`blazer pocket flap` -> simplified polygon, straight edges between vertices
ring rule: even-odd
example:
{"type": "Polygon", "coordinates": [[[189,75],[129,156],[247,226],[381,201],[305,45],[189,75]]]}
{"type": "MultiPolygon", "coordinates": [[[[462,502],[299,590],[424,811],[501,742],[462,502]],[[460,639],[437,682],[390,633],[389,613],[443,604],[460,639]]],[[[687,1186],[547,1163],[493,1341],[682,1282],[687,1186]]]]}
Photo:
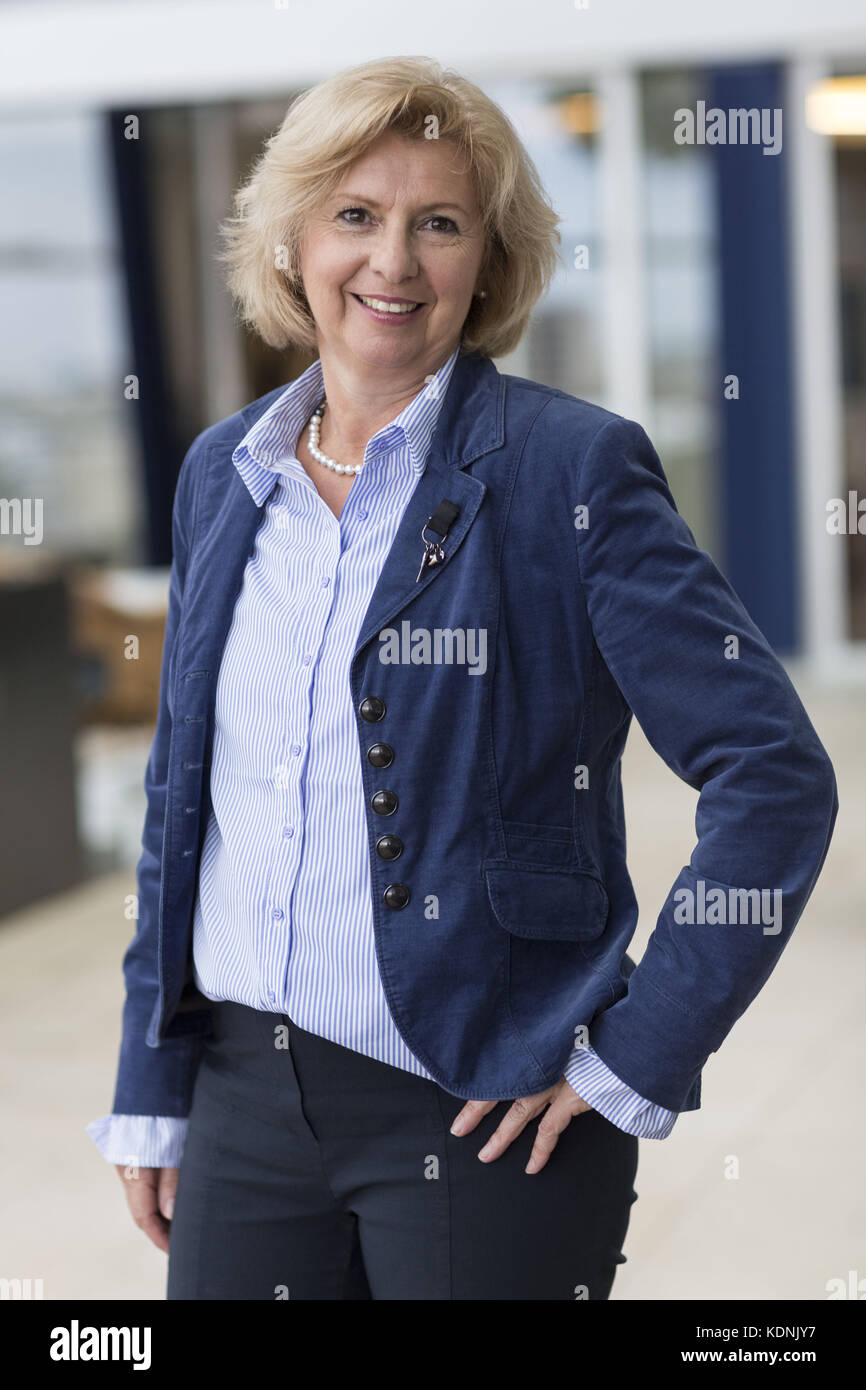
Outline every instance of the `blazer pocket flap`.
{"type": "Polygon", "coordinates": [[[488,895],[494,912],[501,926],[510,933],[522,938],[571,941],[595,940],[604,930],[608,914],[608,897],[601,880],[588,871],[577,869],[551,869],[502,861],[488,861],[484,867],[488,895]]]}

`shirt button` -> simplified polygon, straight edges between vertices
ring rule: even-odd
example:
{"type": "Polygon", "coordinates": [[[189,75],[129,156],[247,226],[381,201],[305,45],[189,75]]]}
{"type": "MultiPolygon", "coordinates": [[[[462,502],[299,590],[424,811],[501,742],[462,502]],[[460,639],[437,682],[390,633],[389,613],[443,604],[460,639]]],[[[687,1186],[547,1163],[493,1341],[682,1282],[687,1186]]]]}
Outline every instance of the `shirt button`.
{"type": "Polygon", "coordinates": [[[291,746],[291,751],[294,756],[300,755],[301,750],[300,745],[295,744],[291,746]]]}
{"type": "Polygon", "coordinates": [[[269,1000],[274,1001],[276,1000],[276,994],[272,991],[268,991],[268,996],[269,1000]]]}
{"type": "Polygon", "coordinates": [[[363,509],[358,512],[358,517],[363,520],[363,519],[367,519],[368,514],[366,510],[363,509]]]}
{"type": "Polygon", "coordinates": [[[279,908],[274,908],[272,911],[272,918],[279,920],[284,917],[284,913],[283,909],[279,908]]]}
{"type": "Polygon", "coordinates": [[[294,835],[294,830],[293,826],[289,825],[285,825],[283,828],[283,836],[286,838],[290,838],[294,835]]]}
{"type": "Polygon", "coordinates": [[[321,581],[322,587],[327,587],[330,583],[330,576],[324,576],[321,581]]]}
{"type": "Polygon", "coordinates": [[[305,654],[303,658],[303,664],[306,666],[310,664],[312,660],[312,654],[305,654]]]}

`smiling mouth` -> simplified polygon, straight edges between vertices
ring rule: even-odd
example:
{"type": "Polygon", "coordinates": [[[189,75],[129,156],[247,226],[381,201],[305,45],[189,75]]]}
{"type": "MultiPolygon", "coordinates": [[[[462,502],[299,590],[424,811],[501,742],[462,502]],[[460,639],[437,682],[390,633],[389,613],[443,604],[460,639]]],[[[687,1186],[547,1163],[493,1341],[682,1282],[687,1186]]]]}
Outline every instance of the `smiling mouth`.
{"type": "Polygon", "coordinates": [[[396,301],[381,299],[377,297],[360,295],[354,292],[350,292],[356,300],[369,309],[377,313],[403,317],[413,313],[418,309],[424,306],[422,302],[403,300],[396,301]]]}

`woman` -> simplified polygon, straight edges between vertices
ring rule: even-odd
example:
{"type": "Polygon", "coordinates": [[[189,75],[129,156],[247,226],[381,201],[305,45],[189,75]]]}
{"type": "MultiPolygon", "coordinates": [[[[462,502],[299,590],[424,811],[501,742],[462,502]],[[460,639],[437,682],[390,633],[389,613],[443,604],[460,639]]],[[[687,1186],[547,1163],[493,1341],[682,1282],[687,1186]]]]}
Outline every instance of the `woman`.
{"type": "Polygon", "coordinates": [[[699,1107],[701,1068],[771,973],[825,858],[837,806],[833,769],[785,673],[732,590],[679,518],[653,447],[640,425],[543,385],[500,374],[490,361],[515,347],[556,263],[556,222],[528,158],[503,113],[474,86],[427,60],[393,59],[346,71],[304,94],[267,145],[227,227],[231,285],[245,318],[270,345],[315,344],[319,357],[304,375],[202,433],[186,455],[175,498],[173,567],[157,730],[148,767],[137,932],[125,958],[127,993],[114,1114],[88,1128],[121,1175],[135,1220],[169,1257],[169,1299],[607,1299],[621,1253],[634,1194],[638,1136],[665,1138],[679,1113],[699,1107]],[[620,760],[633,710],[667,764],[700,793],[697,844],[671,890],[639,966],[626,955],[638,912],[626,867],[620,760]]]}

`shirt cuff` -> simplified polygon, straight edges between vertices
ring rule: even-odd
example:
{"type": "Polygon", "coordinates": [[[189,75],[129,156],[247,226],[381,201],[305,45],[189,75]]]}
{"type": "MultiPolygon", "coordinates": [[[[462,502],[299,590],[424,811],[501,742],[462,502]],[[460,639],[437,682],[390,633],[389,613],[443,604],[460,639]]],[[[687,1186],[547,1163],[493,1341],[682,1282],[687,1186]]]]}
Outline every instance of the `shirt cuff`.
{"type": "Polygon", "coordinates": [[[589,1044],[574,1048],[564,1070],[565,1079],[580,1097],[619,1128],[637,1137],[663,1139],[669,1135],[678,1117],[677,1113],[648,1101],[634,1091],[611,1071],[589,1044]]]}
{"type": "Polygon", "coordinates": [[[105,1159],[113,1164],[122,1164],[133,1167],[144,1168],[179,1167],[188,1125],[188,1118],[174,1117],[112,1114],[93,1121],[85,1127],[105,1159]]]}

